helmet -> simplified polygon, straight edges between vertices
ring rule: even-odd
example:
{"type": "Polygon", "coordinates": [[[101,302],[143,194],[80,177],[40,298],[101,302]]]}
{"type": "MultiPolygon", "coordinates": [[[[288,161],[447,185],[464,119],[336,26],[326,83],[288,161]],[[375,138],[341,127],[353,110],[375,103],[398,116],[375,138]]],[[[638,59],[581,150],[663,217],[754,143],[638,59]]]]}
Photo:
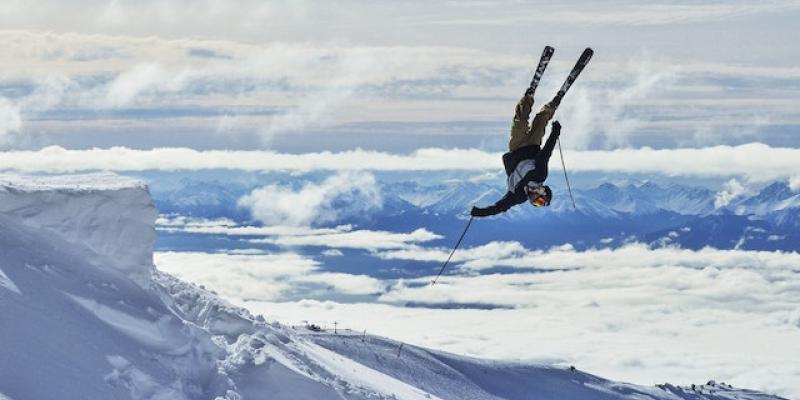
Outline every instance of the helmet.
{"type": "Polygon", "coordinates": [[[536,207],[544,207],[549,206],[552,198],[552,192],[549,186],[544,185],[538,182],[531,182],[526,185],[525,190],[527,196],[531,204],[536,207]]]}

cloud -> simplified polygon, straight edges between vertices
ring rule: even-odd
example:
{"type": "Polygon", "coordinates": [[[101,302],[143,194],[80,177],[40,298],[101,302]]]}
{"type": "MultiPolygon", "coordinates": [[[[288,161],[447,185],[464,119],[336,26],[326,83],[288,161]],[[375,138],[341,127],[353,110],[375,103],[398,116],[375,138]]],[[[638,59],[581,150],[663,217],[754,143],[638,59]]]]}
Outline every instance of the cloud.
{"type": "Polygon", "coordinates": [[[314,246],[331,248],[320,254],[327,256],[339,256],[343,253],[337,249],[361,249],[373,251],[377,250],[400,249],[409,248],[416,244],[437,240],[443,237],[422,228],[418,229],[409,233],[400,233],[385,231],[361,230],[353,230],[352,225],[342,225],[331,228],[313,228],[305,226],[291,226],[277,225],[256,227],[252,226],[237,226],[235,222],[225,219],[212,220],[188,218],[181,216],[160,216],[156,223],[158,231],[237,236],[247,236],[250,243],[267,243],[285,247],[314,246]]]}
{"type": "Polygon", "coordinates": [[[369,295],[382,292],[386,285],[379,280],[363,275],[325,272],[319,270],[320,265],[317,261],[295,253],[266,253],[238,251],[234,253],[172,252],[155,252],[154,261],[159,269],[208,288],[226,296],[236,293],[237,298],[266,301],[277,300],[288,300],[305,296],[369,295]]]}
{"type": "Polygon", "coordinates": [[[789,186],[791,191],[794,192],[800,192],[800,176],[793,176],[789,178],[789,186]]]}
{"type": "Polygon", "coordinates": [[[445,17],[438,17],[438,23],[448,25],[528,25],[534,23],[546,23],[554,21],[563,21],[563,24],[578,24],[582,26],[612,25],[616,27],[625,26],[640,27],[669,25],[698,24],[738,20],[760,14],[774,14],[797,11],[800,6],[792,2],[768,2],[756,4],[730,4],[726,3],[708,4],[643,3],[634,3],[612,7],[584,2],[570,5],[561,3],[548,8],[544,13],[541,5],[531,5],[529,9],[525,9],[523,4],[518,5],[513,14],[498,13],[496,9],[502,7],[502,2],[485,2],[474,8],[481,10],[473,17],[466,17],[453,13],[445,17]]]}
{"type": "Polygon", "coordinates": [[[63,100],[68,90],[74,86],[73,82],[64,75],[56,74],[49,74],[30,83],[30,92],[11,100],[0,95],[0,145],[13,144],[20,137],[16,135],[23,132],[25,114],[33,115],[46,111],[59,105],[63,100]]]}
{"type": "Polygon", "coordinates": [[[722,190],[716,194],[715,199],[715,208],[721,208],[726,206],[734,199],[746,193],[747,192],[745,188],[737,179],[732,179],[725,183],[722,190]]]}
{"type": "MultiPolygon", "coordinates": [[[[557,362],[608,376],[647,385],[668,381],[679,385],[714,379],[794,397],[800,388],[793,378],[800,370],[794,360],[800,355],[797,306],[800,301],[800,282],[795,271],[800,261],[799,253],[704,249],[650,248],[641,244],[630,244],[617,249],[595,249],[579,252],[568,246],[532,252],[512,242],[503,242],[464,250],[475,262],[497,250],[503,255],[492,261],[494,266],[508,265],[525,268],[516,273],[477,274],[491,265],[463,266],[460,274],[444,276],[436,286],[429,285],[429,277],[373,282],[375,288],[382,287],[378,303],[308,300],[310,296],[299,302],[280,297],[265,301],[247,300],[237,291],[220,292],[223,296],[258,313],[263,313],[286,323],[339,321],[339,326],[386,336],[409,343],[480,357],[557,362]],[[406,304],[485,304],[511,307],[492,309],[447,309],[402,307],[406,304]],[[420,326],[425,326],[425,335],[420,335],[420,326]],[[768,378],[758,371],[769,370],[768,378]]],[[[424,253],[414,259],[429,259],[424,253]]],[[[216,273],[228,277],[226,269],[216,273]]],[[[342,287],[356,284],[356,278],[342,287]]],[[[186,267],[188,277],[194,269],[186,267]]],[[[446,248],[438,256],[446,256],[446,248]]]]}
{"type": "MultiPolygon", "coordinates": [[[[456,263],[460,262],[469,261],[468,268],[481,269],[481,267],[491,267],[501,265],[503,261],[527,253],[527,250],[518,242],[491,242],[487,244],[471,248],[460,249],[452,258],[452,262],[456,263]]],[[[377,256],[384,259],[399,259],[436,262],[445,260],[449,254],[450,250],[441,248],[437,249],[427,248],[416,246],[378,253],[377,256]]]]}
{"type": "Polygon", "coordinates": [[[397,249],[407,248],[413,244],[426,242],[442,238],[442,236],[421,228],[409,233],[398,233],[382,231],[359,230],[350,232],[343,232],[306,235],[282,236],[250,240],[254,243],[268,243],[286,247],[305,246],[315,246],[335,248],[344,248],[374,250],[397,249]]]}
{"type": "Polygon", "coordinates": [[[254,218],[268,225],[308,226],[314,224],[322,224],[334,222],[344,217],[363,216],[380,209],[382,205],[382,198],[374,176],[367,173],[344,172],[327,178],[321,183],[306,183],[297,192],[291,188],[274,185],[264,186],[239,199],[239,206],[249,209],[254,218]]]}
{"type": "Polygon", "coordinates": [[[642,60],[632,60],[619,67],[617,73],[623,77],[612,87],[595,88],[578,86],[569,94],[570,100],[565,102],[556,118],[561,120],[565,128],[568,146],[578,148],[588,148],[592,145],[600,145],[606,148],[614,148],[629,145],[629,137],[647,124],[649,116],[633,113],[633,109],[646,100],[652,101],[660,97],[678,79],[678,69],[644,59],[642,60]]]}
{"type": "Polygon", "coordinates": [[[149,63],[137,65],[127,71],[122,72],[113,80],[109,86],[106,98],[106,104],[111,107],[120,107],[129,105],[144,91],[157,85],[166,79],[164,70],[156,63],[149,63]]]}
{"type": "Polygon", "coordinates": [[[11,139],[11,134],[18,132],[22,127],[22,119],[19,106],[11,102],[4,98],[0,97],[0,145],[8,143],[11,139]]]}
{"type": "MultiPolygon", "coordinates": [[[[184,148],[167,148],[148,150],[137,150],[120,147],[107,149],[73,150],[52,146],[36,151],[8,151],[0,153],[0,168],[25,172],[42,172],[61,173],[91,170],[132,171],[161,170],[170,171],[220,169],[254,171],[443,171],[450,170],[473,171],[496,171],[500,169],[500,154],[473,149],[424,148],[404,155],[362,150],[292,154],[267,151],[200,151],[184,148]]],[[[570,171],[581,172],[636,173],[662,174],[671,176],[720,177],[740,176],[762,181],[789,177],[800,168],[800,148],[772,147],[758,142],[736,146],[718,146],[698,148],[658,149],[647,148],[600,151],[565,151],[570,171]]],[[[366,188],[370,187],[368,175],[355,174],[355,179],[362,180],[366,188]]],[[[277,188],[278,193],[289,195],[294,192],[286,188],[277,188]]],[[[353,186],[345,182],[341,187],[353,186]]]]}
{"type": "Polygon", "coordinates": [[[227,218],[210,220],[201,218],[192,218],[183,216],[161,215],[156,222],[157,228],[164,231],[206,234],[218,234],[230,236],[289,236],[322,235],[352,231],[352,225],[342,225],[331,228],[315,228],[300,226],[282,226],[278,225],[266,226],[238,226],[236,222],[227,218]]]}
{"type": "MultiPolygon", "coordinates": [[[[790,262],[800,262],[800,255],[793,253],[786,254],[778,252],[750,252],[734,250],[720,250],[709,248],[696,251],[670,247],[653,249],[644,244],[629,244],[617,249],[599,249],[580,252],[568,245],[545,250],[528,250],[517,242],[491,242],[485,245],[459,250],[453,259],[456,263],[463,262],[462,267],[468,270],[481,270],[500,266],[549,270],[584,268],[604,268],[612,261],[615,268],[656,268],[673,265],[681,265],[691,268],[721,268],[727,266],[748,266],[756,264],[770,270],[791,269],[790,262]]],[[[447,248],[429,249],[416,247],[397,251],[378,252],[378,256],[385,259],[397,259],[423,261],[445,260],[449,252],[447,248]]]]}
{"type": "MultiPolygon", "coordinates": [[[[0,38],[8,64],[1,83],[12,87],[36,85],[52,70],[70,82],[64,91],[54,87],[52,112],[32,116],[22,104],[22,118],[33,120],[32,130],[41,132],[47,143],[69,143],[71,148],[95,146],[99,134],[110,143],[135,143],[137,148],[177,142],[160,138],[166,125],[174,132],[192,132],[191,136],[178,142],[197,147],[217,142],[221,132],[251,147],[260,137],[262,148],[275,143],[275,136],[290,133],[326,135],[325,140],[336,141],[329,130],[347,131],[353,125],[373,130],[381,124],[393,123],[422,136],[443,133],[441,126],[471,126],[469,130],[451,128],[445,132],[478,142],[486,135],[480,124],[506,125],[516,96],[529,77],[531,64],[530,44],[517,44],[513,51],[495,45],[502,37],[484,39],[493,43],[484,46],[436,40],[437,34],[398,44],[396,38],[370,40],[368,45],[354,45],[324,37],[320,40],[271,41],[232,38],[217,30],[215,35],[176,36],[177,24],[171,21],[169,32],[124,35],[121,31],[80,33],[76,31],[110,28],[89,23],[63,31],[47,26],[46,31],[1,31],[0,38]],[[127,107],[148,110],[158,117],[143,121],[128,113],[125,124],[113,110],[127,107]],[[178,116],[160,111],[167,107],[196,110],[191,116],[178,116]],[[275,112],[256,115],[247,112],[257,105],[275,112]]],[[[686,57],[684,51],[662,51],[666,44],[636,47],[638,56],[615,50],[615,46],[598,47],[597,56],[563,104],[558,117],[565,122],[565,145],[581,148],[605,148],[636,143],[708,145],[714,143],[737,143],[754,138],[779,143],[777,130],[788,130],[799,123],[795,95],[798,71],[789,64],[765,63],[762,56],[751,63],[721,60],[702,52],[705,57],[686,57]],[[650,47],[659,47],[656,57],[647,52],[650,47]]],[[[116,4],[95,5],[98,11],[111,10],[107,20],[126,21],[125,15],[159,14],[148,21],[161,19],[168,10],[191,9],[210,18],[205,9],[191,5],[142,6],[142,10],[116,4]]],[[[555,59],[539,92],[552,94],[573,61],[569,57],[555,59]]],[[[58,22],[71,12],[50,3],[41,13],[59,9],[58,22]]],[[[218,19],[238,10],[222,5],[218,19]]],[[[368,145],[389,147],[402,137],[368,145]]],[[[271,15],[283,7],[271,5],[262,11],[271,15]]],[[[741,57],[759,57],[749,51],[741,57]]],[[[258,5],[247,9],[257,14],[258,5]]],[[[201,22],[192,19],[191,29],[201,22]]],[[[713,49],[724,47],[714,41],[713,49]]]]}

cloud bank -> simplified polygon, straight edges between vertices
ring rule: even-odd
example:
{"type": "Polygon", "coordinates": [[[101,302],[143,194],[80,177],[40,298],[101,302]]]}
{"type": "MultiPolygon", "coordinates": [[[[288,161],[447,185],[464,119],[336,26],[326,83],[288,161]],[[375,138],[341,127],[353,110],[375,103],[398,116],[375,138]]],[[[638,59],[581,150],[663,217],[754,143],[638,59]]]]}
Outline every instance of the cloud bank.
{"type": "MultiPolygon", "coordinates": [[[[12,151],[0,152],[0,169],[28,172],[64,173],[89,170],[134,171],[160,170],[169,171],[221,169],[252,171],[440,171],[451,170],[474,171],[495,171],[500,169],[500,154],[474,149],[425,148],[406,154],[398,154],[361,150],[292,154],[263,151],[201,151],[184,148],[168,148],[141,150],[118,147],[108,149],[70,150],[54,146],[35,151],[12,151]]],[[[758,181],[792,177],[800,168],[800,149],[775,147],[759,143],[752,143],[738,146],[717,146],[701,148],[659,149],[646,148],[599,151],[565,151],[565,157],[571,172],[649,173],[676,176],[713,177],[744,176],[758,181]]],[[[369,178],[354,174],[363,183],[369,187],[369,178]]],[[[288,194],[285,189],[272,188],[282,193],[288,194]]],[[[260,197],[268,194],[259,192],[260,197]]]]}
{"type": "MultiPolygon", "coordinates": [[[[620,248],[579,251],[564,246],[545,251],[530,251],[512,241],[465,249],[458,274],[444,276],[436,286],[429,286],[429,278],[385,280],[345,274],[325,275],[322,265],[288,255],[243,255],[212,255],[213,266],[200,255],[160,254],[157,258],[158,267],[180,274],[183,278],[210,286],[228,299],[286,323],[339,321],[339,326],[381,334],[411,343],[482,357],[558,362],[643,384],[704,382],[710,379],[777,392],[791,398],[800,391],[795,378],[800,372],[796,359],[800,354],[800,317],[796,305],[800,303],[800,281],[796,272],[800,253],[705,249],[695,251],[672,248],[651,249],[639,243],[620,248]],[[406,304],[476,304],[506,306],[494,309],[447,309],[402,307],[406,304]],[[480,272],[496,266],[520,267],[520,271],[504,274],[480,272]],[[324,301],[336,295],[369,295],[356,300],[324,301]],[[331,277],[341,282],[323,293],[313,282],[325,285],[331,277]]],[[[447,257],[445,248],[432,255],[404,253],[402,259],[426,260],[447,257]]]]}
{"type": "Polygon", "coordinates": [[[334,273],[321,271],[319,263],[313,259],[294,253],[263,253],[255,250],[252,254],[185,252],[158,252],[154,254],[154,262],[161,269],[177,276],[206,286],[210,289],[220,293],[238,293],[239,298],[265,301],[295,298],[299,296],[320,296],[365,295],[379,293],[384,290],[383,282],[365,275],[334,273]]]}
{"type": "Polygon", "coordinates": [[[406,233],[401,233],[386,231],[364,230],[354,230],[351,225],[341,225],[331,228],[313,228],[305,225],[238,226],[235,222],[225,219],[217,220],[194,219],[183,217],[160,216],[157,222],[157,227],[159,231],[217,235],[242,238],[254,244],[266,243],[284,247],[291,247],[314,246],[328,248],[324,255],[343,255],[338,249],[359,249],[371,251],[386,250],[409,249],[421,243],[428,242],[442,238],[442,236],[422,228],[406,233]]]}
{"type": "MultiPolygon", "coordinates": [[[[531,63],[540,46],[518,40],[512,29],[481,45],[475,40],[453,43],[434,39],[450,35],[424,34],[425,40],[398,41],[393,37],[353,46],[353,41],[305,40],[295,41],[267,40],[233,38],[218,30],[212,35],[175,36],[177,32],[139,31],[140,25],[108,33],[106,23],[71,26],[67,31],[53,29],[74,7],[49,3],[35,14],[48,20],[47,31],[32,29],[0,32],[6,69],[0,81],[0,89],[18,111],[22,135],[5,135],[6,143],[21,148],[35,148],[50,144],[76,144],[82,148],[93,146],[101,136],[109,142],[144,148],[176,144],[163,136],[164,130],[186,133],[177,144],[192,147],[212,143],[235,143],[240,148],[273,146],[277,135],[292,133],[316,135],[327,130],[345,131],[354,125],[371,129],[382,124],[407,124],[402,130],[428,135],[465,133],[459,128],[443,131],[440,124],[475,124],[465,136],[484,141],[482,124],[507,124],[515,101],[530,78],[531,63]],[[150,119],[136,118],[143,111],[150,112],[150,119]],[[180,116],[168,110],[183,110],[180,116]],[[48,10],[57,14],[47,18],[48,10]]],[[[798,71],[791,55],[776,58],[790,65],[768,62],[753,52],[724,52],[748,57],[752,62],[733,61],[710,55],[721,46],[717,40],[705,43],[689,57],[667,45],[647,42],[617,45],[619,31],[597,44],[598,54],[558,113],[573,138],[564,145],[580,148],[609,148],[629,143],[650,144],[658,140],[676,144],[740,143],[754,138],[784,144],[792,127],[800,125],[797,109],[798,71]],[[620,53],[618,47],[638,49],[620,53]]],[[[636,15],[682,16],[769,14],[800,8],[769,4],[751,7],[727,6],[676,6],[664,4],[634,7],[636,15]]],[[[164,19],[162,12],[196,8],[192,6],[127,6],[116,3],[87,18],[108,14],[121,22],[164,19]]],[[[572,56],[554,58],[536,102],[544,102],[556,89],[571,66],[572,56]]],[[[204,9],[192,14],[218,21],[244,9],[220,5],[213,19],[204,9]]],[[[421,24],[434,31],[443,28],[441,22],[417,15],[421,24]]],[[[538,15],[569,13],[568,7],[554,7],[547,13],[531,12],[538,15]]],[[[397,18],[419,12],[412,7],[399,7],[397,18]]],[[[454,11],[470,15],[482,7],[454,7],[454,11]]],[[[574,37],[564,51],[588,44],[574,37]]],[[[497,17],[519,24],[518,12],[497,17]]],[[[249,3],[247,19],[264,8],[249,3]]],[[[11,5],[8,11],[25,13],[25,4],[11,5]]],[[[283,7],[271,6],[263,15],[271,15],[283,7]]],[[[270,29],[273,24],[258,24],[252,28],[270,29]]],[[[368,8],[381,14],[391,7],[368,8]]],[[[199,28],[195,17],[186,28],[199,28]]],[[[302,12],[318,13],[317,6],[302,12]]],[[[20,22],[12,17],[5,26],[20,22]]],[[[749,21],[748,27],[758,26],[758,21],[749,21]]],[[[596,10],[593,17],[609,13],[596,10]]],[[[177,27],[177,18],[166,25],[177,27]]],[[[349,4],[363,10],[365,4],[349,4]]],[[[448,24],[448,29],[466,29],[448,24]]]]}

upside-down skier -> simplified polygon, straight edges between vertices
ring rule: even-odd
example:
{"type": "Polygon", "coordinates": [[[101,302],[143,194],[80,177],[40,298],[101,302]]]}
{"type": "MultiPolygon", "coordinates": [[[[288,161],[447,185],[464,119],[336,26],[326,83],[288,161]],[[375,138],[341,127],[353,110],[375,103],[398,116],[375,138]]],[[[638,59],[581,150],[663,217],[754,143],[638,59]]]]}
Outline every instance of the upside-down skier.
{"type": "Polygon", "coordinates": [[[557,121],[553,121],[550,134],[544,146],[540,148],[547,124],[551,120],[560,100],[558,96],[549,103],[545,104],[542,108],[534,117],[530,125],[528,123],[530,114],[534,103],[530,88],[517,104],[511,130],[508,152],[504,154],[502,158],[507,176],[507,193],[493,205],[486,207],[472,207],[471,215],[477,217],[489,216],[504,212],[514,206],[529,201],[534,207],[545,207],[550,205],[552,198],[552,192],[549,186],[543,185],[548,175],[548,163],[561,131],[561,124],[557,121]]]}
{"type": "Polygon", "coordinates": [[[509,140],[509,151],[502,156],[507,178],[507,193],[493,205],[486,207],[473,207],[470,213],[472,217],[482,217],[494,215],[506,211],[510,208],[527,200],[535,207],[548,207],[552,200],[552,190],[544,184],[548,174],[548,163],[561,132],[561,124],[557,121],[553,121],[550,135],[542,148],[541,145],[545,130],[564,96],[593,55],[593,49],[586,48],[555,97],[536,114],[530,124],[528,122],[534,102],[533,95],[554,51],[552,47],[546,45],[530,85],[516,107],[509,140]]]}
{"type": "Polygon", "coordinates": [[[502,158],[506,173],[508,191],[499,201],[488,207],[473,207],[470,212],[471,216],[449,256],[440,269],[432,284],[436,283],[461,243],[475,217],[485,217],[504,212],[515,205],[523,203],[528,200],[536,207],[549,206],[552,199],[552,190],[544,184],[548,174],[548,163],[561,132],[561,124],[557,121],[553,121],[550,135],[544,146],[540,148],[547,124],[552,118],[562,99],[592,57],[594,51],[590,48],[585,49],[554,98],[535,115],[529,126],[528,122],[534,101],[533,96],[540,80],[554,52],[554,48],[546,45],[529,87],[516,106],[509,143],[509,152],[505,153],[502,158]]]}

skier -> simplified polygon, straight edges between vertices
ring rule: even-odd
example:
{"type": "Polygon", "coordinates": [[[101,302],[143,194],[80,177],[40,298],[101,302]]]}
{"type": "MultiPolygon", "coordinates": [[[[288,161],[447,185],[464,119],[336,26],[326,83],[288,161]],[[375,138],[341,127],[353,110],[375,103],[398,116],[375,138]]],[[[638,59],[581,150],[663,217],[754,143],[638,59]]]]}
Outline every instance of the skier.
{"type": "MultiPolygon", "coordinates": [[[[467,223],[460,237],[432,283],[436,283],[464,238],[474,218],[494,215],[506,211],[512,206],[523,203],[527,199],[536,207],[549,206],[552,199],[552,190],[544,184],[548,174],[548,163],[561,132],[561,125],[557,120],[552,123],[551,133],[543,148],[540,148],[547,124],[551,119],[564,96],[593,56],[593,49],[586,47],[552,101],[546,104],[535,116],[529,127],[528,122],[534,101],[533,96],[543,74],[554,52],[554,48],[546,45],[532,80],[522,99],[517,104],[510,135],[509,150],[502,157],[507,176],[507,184],[508,190],[504,197],[489,207],[473,207],[470,213],[472,217],[467,223]]],[[[569,180],[567,186],[569,190],[569,180]]]]}
{"type": "Polygon", "coordinates": [[[517,104],[511,130],[509,145],[509,152],[505,153],[502,158],[507,176],[507,186],[508,190],[504,197],[491,206],[485,207],[473,207],[470,214],[475,217],[491,216],[506,211],[513,206],[523,203],[527,200],[535,207],[545,207],[550,205],[552,198],[552,190],[544,184],[548,174],[548,163],[560,134],[561,126],[557,120],[552,123],[551,132],[544,147],[540,148],[546,126],[551,119],[561,100],[561,95],[557,95],[552,101],[544,105],[540,111],[535,115],[529,128],[528,122],[534,101],[533,96],[533,91],[529,88],[517,104]]]}

